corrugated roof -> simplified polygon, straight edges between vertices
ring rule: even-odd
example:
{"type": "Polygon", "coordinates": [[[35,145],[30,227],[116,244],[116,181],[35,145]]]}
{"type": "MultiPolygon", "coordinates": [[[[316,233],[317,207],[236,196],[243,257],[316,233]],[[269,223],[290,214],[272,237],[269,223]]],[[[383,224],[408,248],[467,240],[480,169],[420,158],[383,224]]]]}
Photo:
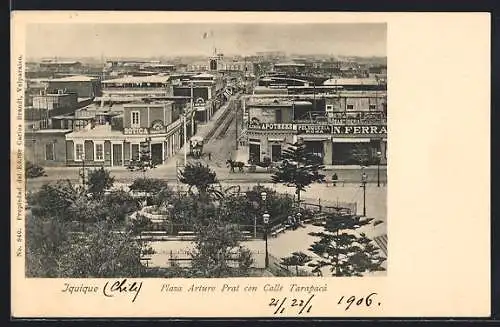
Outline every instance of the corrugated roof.
{"type": "Polygon", "coordinates": [[[330,79],[324,82],[323,85],[379,85],[378,81],[376,79],[368,78],[340,78],[336,79],[330,79]]]}
{"type": "Polygon", "coordinates": [[[214,78],[215,76],[211,74],[206,73],[203,73],[193,76],[193,78],[214,78]]]}
{"type": "Polygon", "coordinates": [[[89,82],[97,80],[97,78],[89,76],[82,75],[79,75],[75,76],[71,76],[59,78],[49,79],[45,79],[45,81],[52,82],[89,82]]]}
{"type": "Polygon", "coordinates": [[[124,134],[120,131],[112,130],[110,125],[99,125],[89,130],[85,129],[84,129],[70,133],[66,135],[67,138],[80,137],[102,137],[104,138],[114,136],[124,136],[124,134]]]}
{"type": "Polygon", "coordinates": [[[113,84],[111,83],[120,84],[129,84],[152,83],[168,83],[170,79],[170,76],[166,75],[152,75],[150,76],[135,76],[125,77],[107,80],[102,81],[103,84],[113,84]]]}

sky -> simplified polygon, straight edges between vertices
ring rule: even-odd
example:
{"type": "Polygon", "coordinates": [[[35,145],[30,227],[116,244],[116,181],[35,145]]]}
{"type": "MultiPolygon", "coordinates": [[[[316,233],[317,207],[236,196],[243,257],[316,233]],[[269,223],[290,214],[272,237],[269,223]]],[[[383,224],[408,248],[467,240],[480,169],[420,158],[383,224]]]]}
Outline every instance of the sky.
{"type": "Polygon", "coordinates": [[[298,54],[319,54],[343,56],[386,56],[386,24],[233,24],[115,24],[74,24],[44,24],[28,24],[26,43],[26,53],[28,57],[36,58],[55,57],[67,58],[78,57],[143,57],[197,55],[212,55],[214,47],[220,52],[229,55],[251,55],[261,51],[282,51],[298,54]],[[202,38],[206,32],[208,37],[202,38]]]}

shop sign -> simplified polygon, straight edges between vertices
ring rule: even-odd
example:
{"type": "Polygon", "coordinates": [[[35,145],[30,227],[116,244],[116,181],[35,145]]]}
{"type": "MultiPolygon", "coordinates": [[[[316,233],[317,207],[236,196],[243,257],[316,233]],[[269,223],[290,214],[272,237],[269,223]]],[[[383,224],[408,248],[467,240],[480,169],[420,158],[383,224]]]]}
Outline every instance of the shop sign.
{"type": "Polygon", "coordinates": [[[319,124],[300,124],[298,125],[297,126],[297,130],[298,134],[331,134],[332,132],[332,127],[331,125],[319,124]]]}
{"type": "Polygon", "coordinates": [[[337,135],[350,135],[367,134],[371,135],[376,134],[387,134],[387,127],[384,125],[370,125],[366,126],[333,126],[332,133],[332,134],[337,135]]]}
{"type": "Polygon", "coordinates": [[[197,98],[194,102],[194,107],[196,108],[200,108],[205,106],[205,101],[204,99],[200,97],[201,98],[197,98]]]}
{"type": "Polygon", "coordinates": [[[166,131],[163,121],[159,120],[155,120],[152,124],[149,132],[151,133],[149,134],[156,134],[165,133],[166,131]]]}
{"type": "Polygon", "coordinates": [[[145,135],[149,134],[149,132],[147,128],[124,128],[124,134],[127,135],[145,135]]]}
{"type": "Polygon", "coordinates": [[[293,130],[295,129],[295,125],[290,123],[291,124],[273,123],[250,123],[249,125],[249,129],[264,130],[293,130]]]}

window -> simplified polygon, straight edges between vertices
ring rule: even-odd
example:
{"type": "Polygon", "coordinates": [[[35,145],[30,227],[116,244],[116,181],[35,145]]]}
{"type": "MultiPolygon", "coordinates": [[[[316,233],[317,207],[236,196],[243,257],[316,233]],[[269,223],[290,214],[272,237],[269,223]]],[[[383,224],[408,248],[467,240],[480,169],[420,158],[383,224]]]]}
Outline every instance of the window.
{"type": "Polygon", "coordinates": [[[139,111],[132,111],[131,114],[131,126],[134,127],[139,127],[140,123],[140,115],[139,111]]]}
{"type": "Polygon", "coordinates": [[[51,161],[55,160],[54,145],[53,143],[50,143],[45,145],[45,160],[49,160],[51,161]]]}
{"type": "Polygon", "coordinates": [[[348,103],[347,108],[347,110],[353,110],[354,109],[354,105],[350,104],[350,106],[348,103]]]}
{"type": "Polygon", "coordinates": [[[334,108],[333,109],[333,105],[326,105],[326,112],[332,112],[334,108]]]}
{"type": "Polygon", "coordinates": [[[376,105],[371,104],[370,106],[369,104],[369,109],[371,110],[375,110],[376,109],[376,105]]]}
{"type": "Polygon", "coordinates": [[[275,122],[278,123],[282,123],[282,111],[283,110],[279,109],[275,111],[275,122]]]}
{"type": "Polygon", "coordinates": [[[82,160],[84,157],[84,144],[82,143],[76,143],[75,146],[75,161],[82,161],[82,160]]]}
{"type": "Polygon", "coordinates": [[[95,143],[94,154],[95,154],[94,156],[96,161],[104,161],[104,144],[102,143],[95,143]]]}

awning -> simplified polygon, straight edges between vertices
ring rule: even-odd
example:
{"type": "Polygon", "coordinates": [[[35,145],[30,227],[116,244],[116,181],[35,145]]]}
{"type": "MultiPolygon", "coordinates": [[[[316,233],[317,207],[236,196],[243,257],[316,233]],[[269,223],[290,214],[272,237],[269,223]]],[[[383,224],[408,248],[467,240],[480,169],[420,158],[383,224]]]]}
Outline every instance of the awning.
{"type": "Polygon", "coordinates": [[[253,144],[258,145],[262,144],[260,142],[252,141],[248,141],[248,144],[253,144]]]}
{"type": "Polygon", "coordinates": [[[312,135],[311,136],[305,135],[301,135],[296,138],[301,139],[304,141],[325,141],[330,139],[330,137],[325,135],[326,136],[322,136],[312,135]]]}
{"type": "Polygon", "coordinates": [[[268,141],[273,142],[284,142],[285,139],[283,138],[268,138],[268,141]]]}
{"type": "Polygon", "coordinates": [[[332,142],[337,143],[369,143],[371,139],[367,138],[334,138],[333,137],[332,142]]]}

